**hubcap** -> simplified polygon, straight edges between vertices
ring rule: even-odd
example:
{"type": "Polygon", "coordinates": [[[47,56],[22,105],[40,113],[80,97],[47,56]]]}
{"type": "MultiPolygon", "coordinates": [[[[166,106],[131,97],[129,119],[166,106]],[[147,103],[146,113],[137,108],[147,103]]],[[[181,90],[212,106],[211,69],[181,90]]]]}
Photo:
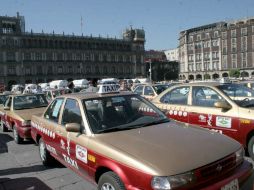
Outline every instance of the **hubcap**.
{"type": "Polygon", "coordinates": [[[115,190],[114,186],[109,183],[104,183],[101,188],[101,190],[115,190]]]}
{"type": "Polygon", "coordinates": [[[43,161],[45,160],[46,155],[45,150],[45,146],[44,142],[41,142],[40,145],[40,149],[39,147],[40,151],[40,156],[43,161]]]}

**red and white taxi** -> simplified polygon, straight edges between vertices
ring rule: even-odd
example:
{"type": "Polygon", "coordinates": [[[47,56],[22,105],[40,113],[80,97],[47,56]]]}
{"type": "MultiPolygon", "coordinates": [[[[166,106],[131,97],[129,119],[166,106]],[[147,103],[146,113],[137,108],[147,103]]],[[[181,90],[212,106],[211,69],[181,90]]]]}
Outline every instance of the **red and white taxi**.
{"type": "Polygon", "coordinates": [[[91,179],[97,184],[99,190],[155,190],[187,189],[226,190],[237,189],[253,190],[253,169],[251,164],[243,158],[243,149],[241,144],[226,136],[196,127],[191,127],[168,119],[158,108],[137,94],[130,92],[118,92],[119,85],[101,85],[98,93],[74,94],[63,95],[55,98],[41,117],[37,116],[32,116],[32,137],[39,145],[39,151],[43,164],[47,165],[53,162],[54,158],[83,177],[91,179]]]}

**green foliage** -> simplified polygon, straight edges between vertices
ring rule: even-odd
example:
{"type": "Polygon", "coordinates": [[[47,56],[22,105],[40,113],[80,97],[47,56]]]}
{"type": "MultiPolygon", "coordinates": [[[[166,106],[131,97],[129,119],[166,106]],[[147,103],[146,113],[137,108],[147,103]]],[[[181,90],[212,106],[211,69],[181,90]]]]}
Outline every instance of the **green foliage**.
{"type": "Polygon", "coordinates": [[[231,69],[229,72],[229,76],[231,77],[235,77],[238,78],[240,75],[240,70],[238,69],[231,69]]]}

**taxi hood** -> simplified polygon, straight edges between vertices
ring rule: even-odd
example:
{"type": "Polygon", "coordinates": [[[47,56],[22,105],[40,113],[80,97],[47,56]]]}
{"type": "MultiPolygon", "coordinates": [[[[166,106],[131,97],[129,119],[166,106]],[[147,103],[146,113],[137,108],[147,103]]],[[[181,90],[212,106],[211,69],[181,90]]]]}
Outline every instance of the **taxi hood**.
{"type": "Polygon", "coordinates": [[[47,107],[42,107],[38,108],[27,109],[19,110],[15,110],[14,112],[20,117],[25,120],[31,120],[33,114],[34,115],[39,115],[43,113],[46,108],[47,107]]]}
{"type": "Polygon", "coordinates": [[[200,167],[216,161],[225,157],[237,151],[241,146],[239,143],[221,134],[208,131],[208,130],[197,127],[190,127],[184,124],[173,121],[167,123],[141,128],[115,132],[96,135],[96,142],[100,141],[103,145],[111,147],[112,151],[105,151],[106,156],[137,169],[155,175],[165,176],[178,174],[186,172],[200,167]]]}

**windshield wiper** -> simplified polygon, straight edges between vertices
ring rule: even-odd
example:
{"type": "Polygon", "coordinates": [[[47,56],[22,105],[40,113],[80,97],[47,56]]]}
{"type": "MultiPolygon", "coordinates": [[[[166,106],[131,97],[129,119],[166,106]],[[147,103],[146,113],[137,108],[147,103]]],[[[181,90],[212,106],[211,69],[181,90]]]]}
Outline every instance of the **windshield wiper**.
{"type": "Polygon", "coordinates": [[[134,125],[129,125],[127,124],[121,125],[117,127],[110,128],[97,131],[97,133],[104,133],[118,131],[124,130],[128,130],[133,129],[140,128],[153,125],[169,122],[171,120],[167,119],[163,119],[159,120],[147,123],[136,124],[134,125]]]}

